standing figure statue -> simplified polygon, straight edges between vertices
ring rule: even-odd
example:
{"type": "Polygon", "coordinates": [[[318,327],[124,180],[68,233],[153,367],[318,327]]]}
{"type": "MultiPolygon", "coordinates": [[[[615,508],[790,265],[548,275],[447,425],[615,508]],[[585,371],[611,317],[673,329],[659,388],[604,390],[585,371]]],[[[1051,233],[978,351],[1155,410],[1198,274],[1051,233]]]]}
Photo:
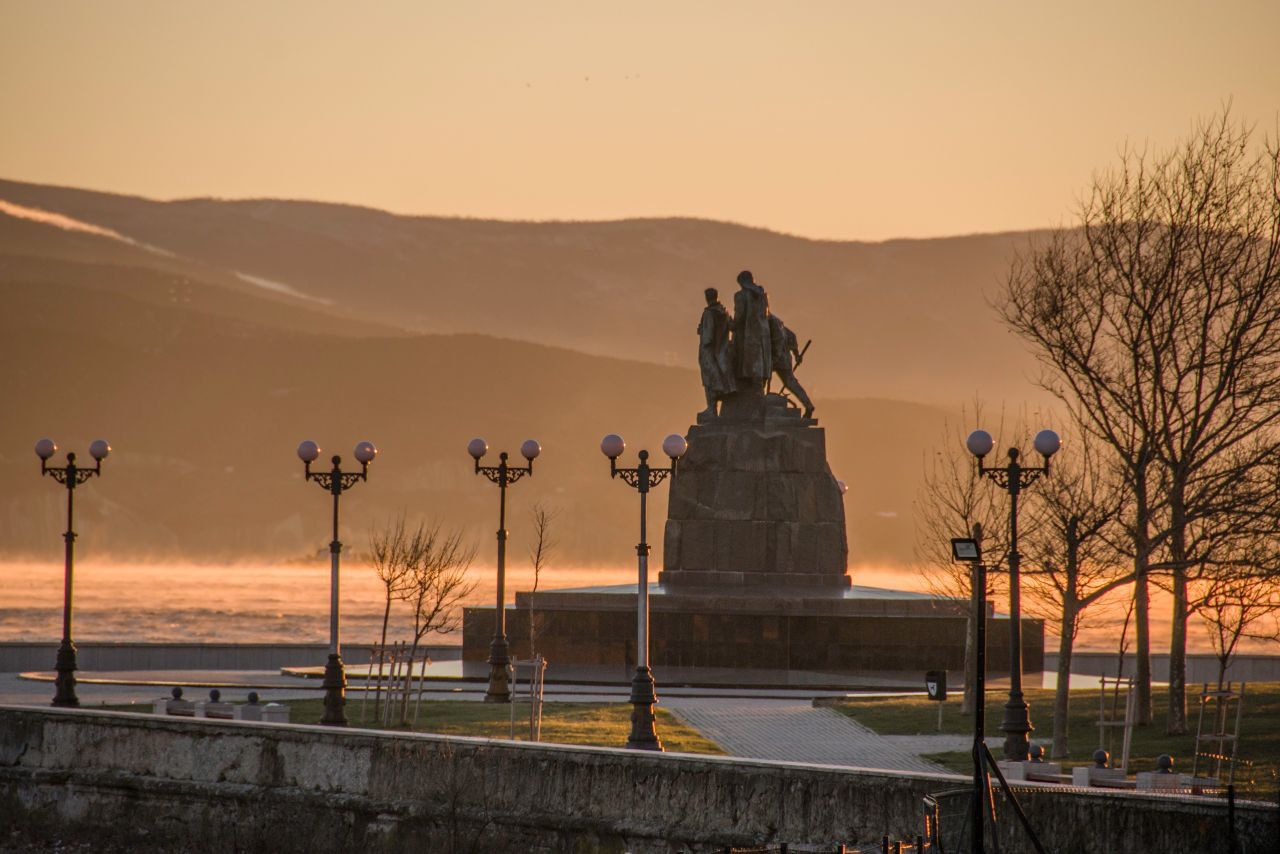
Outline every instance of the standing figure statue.
{"type": "Polygon", "coordinates": [[[799,366],[803,359],[803,353],[800,349],[795,335],[778,316],[770,314],[769,319],[772,347],[772,366],[786,390],[792,393],[803,406],[803,417],[808,418],[812,417],[815,407],[803,387],[795,377],[794,368],[799,366]]]}
{"type": "Polygon", "coordinates": [[[733,326],[734,374],[737,386],[742,389],[753,389],[762,393],[773,371],[768,297],[763,287],[755,283],[751,271],[742,271],[736,279],[741,289],[735,294],[733,326]]]}
{"type": "Polygon", "coordinates": [[[703,415],[714,417],[717,413],[717,404],[720,399],[733,391],[735,387],[729,335],[732,322],[725,306],[720,302],[716,288],[707,288],[705,292],[706,304],[697,329],[700,341],[698,359],[707,405],[703,415]]]}

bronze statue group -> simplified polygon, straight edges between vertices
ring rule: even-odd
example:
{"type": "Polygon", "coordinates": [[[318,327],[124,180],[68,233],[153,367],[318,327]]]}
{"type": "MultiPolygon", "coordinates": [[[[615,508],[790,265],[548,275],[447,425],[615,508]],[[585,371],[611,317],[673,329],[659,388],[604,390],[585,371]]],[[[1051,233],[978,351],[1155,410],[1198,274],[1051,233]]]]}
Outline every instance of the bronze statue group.
{"type": "Polygon", "coordinates": [[[698,329],[700,342],[699,363],[707,404],[702,416],[716,416],[718,403],[730,394],[741,391],[762,395],[773,375],[777,374],[784,388],[798,399],[806,418],[812,417],[815,406],[793,373],[802,362],[804,354],[795,335],[778,316],[771,313],[766,289],[754,281],[751,271],[742,271],[736,279],[740,289],[734,296],[734,312],[732,318],[715,288],[706,288],[706,304],[698,329]]]}

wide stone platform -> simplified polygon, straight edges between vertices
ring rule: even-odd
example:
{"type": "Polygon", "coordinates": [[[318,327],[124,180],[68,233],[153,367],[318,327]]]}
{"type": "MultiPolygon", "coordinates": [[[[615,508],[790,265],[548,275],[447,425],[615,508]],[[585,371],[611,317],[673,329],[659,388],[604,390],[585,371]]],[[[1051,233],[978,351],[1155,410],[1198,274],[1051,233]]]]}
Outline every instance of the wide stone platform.
{"type": "MultiPolygon", "coordinates": [[[[841,590],[814,590],[811,595],[784,594],[762,587],[750,592],[691,591],[654,583],[650,585],[651,663],[661,681],[664,673],[697,679],[705,684],[751,682],[768,672],[771,682],[790,684],[919,684],[926,670],[947,669],[959,680],[963,665],[967,602],[928,594],[859,586],[841,590]]],[[[507,607],[507,630],[513,656],[523,658],[529,655],[529,617],[531,605],[538,624],[537,650],[557,666],[615,666],[620,674],[635,664],[636,598],[635,584],[517,593],[515,607],[507,607]]],[[[464,613],[463,662],[485,661],[493,628],[493,607],[468,607],[464,613]]],[[[992,676],[1008,672],[1008,622],[988,611],[988,671],[992,676]]],[[[1043,670],[1044,642],[1043,621],[1023,619],[1023,659],[1026,672],[1043,670]]]]}

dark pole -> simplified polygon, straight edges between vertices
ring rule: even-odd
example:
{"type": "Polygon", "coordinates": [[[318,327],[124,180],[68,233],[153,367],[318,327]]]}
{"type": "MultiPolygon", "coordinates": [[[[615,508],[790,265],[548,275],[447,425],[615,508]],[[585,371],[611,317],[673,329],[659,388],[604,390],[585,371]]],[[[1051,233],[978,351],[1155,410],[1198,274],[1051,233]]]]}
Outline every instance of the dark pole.
{"type": "Polygon", "coordinates": [[[1009,551],[1010,617],[1010,686],[1001,729],[1006,735],[1004,746],[1005,759],[1013,761],[1024,761],[1028,758],[1030,733],[1034,728],[1030,722],[1029,708],[1022,691],[1021,619],[1020,596],[1020,554],[1018,548],[1018,497],[1022,487],[1023,470],[1018,461],[1018,450],[1010,447],[1007,471],[1007,487],[1010,497],[1010,514],[1009,519],[1010,541],[1009,551]]]}
{"type": "Polygon", "coordinates": [[[984,812],[986,807],[987,793],[984,750],[985,744],[985,672],[986,622],[985,569],[980,556],[973,566],[973,582],[978,608],[975,643],[975,676],[973,761],[974,765],[971,834],[971,851],[977,854],[984,852],[984,812]]]}
{"type": "Polygon", "coordinates": [[[332,468],[329,472],[312,472],[310,466],[320,453],[319,447],[309,439],[298,446],[298,456],[304,463],[305,480],[314,481],[323,489],[332,495],[332,527],[330,547],[331,568],[330,601],[330,648],[324,671],[323,687],[325,692],[321,724],[333,726],[347,726],[348,722],[345,712],[345,691],[347,683],[340,645],[340,558],[342,546],[339,536],[340,495],[358,482],[367,480],[368,466],[378,453],[371,442],[361,442],[356,445],[354,454],[361,467],[360,472],[344,472],[341,468],[341,457],[336,455],[331,458],[332,468]]]}
{"type": "Polygon", "coordinates": [[[620,436],[611,433],[601,441],[601,450],[610,460],[611,478],[619,478],[640,493],[640,540],[636,548],[638,569],[637,590],[637,667],[632,681],[629,701],[632,705],[631,728],[626,745],[630,749],[662,751],[663,747],[656,731],[654,707],[657,701],[655,685],[650,664],[648,560],[650,549],[647,539],[647,496],[649,491],[675,473],[676,463],[688,450],[687,441],[677,434],[670,435],[663,441],[663,451],[673,460],[670,468],[650,467],[648,450],[639,451],[639,465],[634,468],[618,468],[617,459],[626,446],[620,436]]]}
{"type": "Polygon", "coordinates": [[[51,704],[56,707],[76,707],[80,704],[75,691],[77,663],[76,648],[72,639],[73,577],[75,531],[73,522],[74,504],[74,490],[77,483],[77,470],[74,453],[68,453],[67,460],[65,484],[67,488],[67,526],[64,534],[65,546],[64,569],[64,607],[62,636],[56,659],[55,695],[51,704]]]}
{"type": "Polygon", "coordinates": [[[526,461],[526,466],[512,466],[508,463],[509,455],[505,452],[499,453],[500,461],[498,466],[482,466],[480,462],[489,449],[483,439],[475,438],[467,447],[474,460],[476,473],[484,475],[499,488],[499,526],[496,534],[497,546],[497,575],[494,629],[488,661],[490,669],[488,686],[484,698],[484,702],[510,703],[509,676],[510,656],[505,617],[505,558],[508,533],[505,526],[506,506],[506,491],[509,485],[532,473],[534,460],[541,452],[541,446],[533,439],[526,440],[521,447],[521,453],[526,461]]]}
{"type": "Polygon", "coordinates": [[[340,599],[339,592],[341,543],[339,537],[339,503],[344,484],[340,466],[341,458],[335,455],[332,459],[333,468],[329,477],[329,488],[333,497],[332,536],[330,546],[331,566],[330,627],[330,649],[325,668],[323,686],[325,690],[324,707],[321,724],[334,726],[348,726],[348,721],[345,715],[345,670],[340,648],[340,599]]]}
{"type": "Polygon", "coordinates": [[[505,629],[505,557],[507,534],[505,527],[505,505],[506,491],[509,481],[508,453],[502,451],[497,473],[497,483],[500,493],[499,527],[497,533],[497,584],[494,629],[488,662],[490,666],[489,684],[484,698],[486,702],[510,703],[508,667],[510,662],[508,638],[505,629]]]}
{"type": "Polygon", "coordinates": [[[50,467],[47,462],[57,450],[57,444],[45,437],[36,443],[35,451],[41,462],[41,474],[50,477],[67,488],[67,521],[64,535],[64,603],[62,636],[56,656],[55,695],[51,704],[56,707],[75,707],[80,705],[75,691],[77,663],[76,649],[73,640],[74,545],[77,535],[74,529],[74,491],[76,487],[101,474],[101,464],[111,450],[109,444],[103,439],[94,440],[89,447],[95,462],[93,469],[76,466],[76,456],[73,452],[66,455],[66,465],[59,467],[50,467]]]}
{"type": "Polygon", "coordinates": [[[1010,541],[1008,554],[1010,599],[1010,686],[1001,729],[1005,734],[1004,755],[1008,761],[1027,761],[1031,734],[1034,729],[1022,689],[1021,613],[1020,596],[1020,555],[1018,547],[1018,498],[1021,491],[1049,472],[1050,458],[1058,449],[1060,442],[1056,432],[1045,430],[1036,435],[1035,445],[1045,460],[1042,467],[1026,467],[1019,464],[1019,450],[1011,447],[1008,452],[1009,463],[1002,467],[986,467],[983,462],[984,455],[992,449],[991,436],[983,431],[972,432],[966,444],[977,459],[979,475],[987,477],[1010,494],[1009,526],[1010,541]]]}
{"type": "Polygon", "coordinates": [[[637,546],[638,570],[637,609],[637,667],[632,683],[629,701],[633,706],[631,729],[626,746],[632,749],[662,751],[663,747],[657,734],[653,706],[657,701],[655,684],[649,662],[649,631],[648,560],[650,548],[647,542],[647,495],[651,486],[651,469],[648,463],[648,452],[643,450],[639,453],[640,463],[636,470],[636,487],[640,495],[640,540],[637,546]]]}

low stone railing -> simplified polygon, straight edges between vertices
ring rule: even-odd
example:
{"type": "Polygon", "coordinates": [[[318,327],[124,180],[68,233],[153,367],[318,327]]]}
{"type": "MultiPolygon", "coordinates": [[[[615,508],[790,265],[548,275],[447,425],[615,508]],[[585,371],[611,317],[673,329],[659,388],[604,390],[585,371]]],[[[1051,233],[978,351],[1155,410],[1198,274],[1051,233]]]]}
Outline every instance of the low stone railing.
{"type": "MultiPolygon", "coordinates": [[[[683,754],[649,754],[613,749],[95,711],[0,707],[0,825],[64,840],[79,838],[165,850],[317,851],[492,850],[654,851],[701,850],[773,842],[850,845],[921,832],[923,795],[964,786],[963,777],[814,766],[683,754]]],[[[1083,854],[1226,850],[1227,810],[1221,802],[1157,795],[1032,789],[1019,797],[1050,851],[1083,854]]],[[[1240,854],[1268,851],[1280,832],[1276,806],[1237,802],[1234,819],[1240,854]]],[[[1027,849],[1011,815],[1001,824],[1007,852],[1027,849]]]]}

